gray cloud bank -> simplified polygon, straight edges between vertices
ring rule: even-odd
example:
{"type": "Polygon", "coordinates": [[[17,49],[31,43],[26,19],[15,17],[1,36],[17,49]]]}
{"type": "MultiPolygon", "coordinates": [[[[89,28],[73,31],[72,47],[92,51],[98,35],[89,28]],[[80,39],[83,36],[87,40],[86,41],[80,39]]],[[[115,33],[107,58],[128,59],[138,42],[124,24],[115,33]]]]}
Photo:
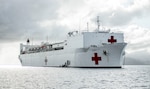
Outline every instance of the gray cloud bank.
{"type": "Polygon", "coordinates": [[[133,53],[127,54],[126,53],[125,64],[130,65],[150,65],[150,57],[149,52],[146,51],[148,50],[141,50],[143,51],[138,51],[133,53]]]}
{"type": "MultiPolygon", "coordinates": [[[[135,18],[141,17],[146,14],[146,16],[148,12],[149,14],[150,4],[147,4],[143,6],[137,2],[130,2],[128,1],[129,6],[127,6],[127,8],[119,6],[115,8],[109,7],[106,9],[101,8],[93,5],[94,6],[89,6],[87,2],[91,2],[87,0],[75,0],[77,1],[71,0],[61,0],[63,1],[55,0],[0,0],[0,42],[19,41],[25,38],[33,36],[37,39],[41,40],[48,35],[52,38],[55,38],[55,34],[58,38],[62,38],[62,34],[66,34],[69,29],[66,25],[59,24],[59,20],[60,20],[70,15],[72,15],[80,13],[80,11],[84,11],[86,12],[84,16],[95,18],[99,14],[100,18],[104,25],[111,26],[118,26],[125,25],[130,22],[135,18]],[[43,22],[44,21],[51,21],[55,23],[51,23],[51,27],[41,27],[39,23],[43,22]],[[97,8],[96,10],[93,8],[97,8]],[[62,10],[61,11],[61,12],[58,11],[62,10]]],[[[105,4],[100,2],[99,2],[100,5],[105,4]]],[[[108,5],[104,6],[107,7],[107,6],[108,5]]]]}
{"type": "Polygon", "coordinates": [[[59,29],[65,30],[63,29],[67,29],[68,28],[57,24],[52,24],[51,30],[50,28],[48,31],[48,28],[46,29],[39,26],[38,22],[40,22],[46,20],[56,20],[58,19],[58,15],[57,10],[61,7],[59,7],[60,5],[59,0],[22,0],[0,0],[0,42],[15,41],[22,40],[20,39],[24,38],[29,35],[34,36],[40,39],[42,37],[49,34],[46,33],[53,34],[51,33],[55,33],[58,37],[59,36],[58,31],[61,32],[59,33],[64,32],[59,29]],[[59,27],[61,28],[58,28],[59,27]]]}
{"type": "MultiPolygon", "coordinates": [[[[105,5],[107,6],[105,7],[109,7],[108,8],[104,10],[100,10],[97,14],[97,16],[100,16],[100,19],[103,24],[107,26],[120,26],[127,25],[131,22],[133,21],[135,24],[136,22],[134,22],[134,18],[135,19],[141,19],[146,17],[150,15],[150,1],[146,0],[148,1],[146,3],[145,0],[142,2],[139,0],[131,0],[133,1],[129,1],[122,3],[122,6],[117,6],[114,8],[110,6],[105,5]],[[128,2],[128,5],[125,5],[123,4],[127,4],[128,2]]],[[[91,13],[95,13],[94,9],[91,13]]],[[[92,21],[94,19],[93,17],[92,21]]]]}

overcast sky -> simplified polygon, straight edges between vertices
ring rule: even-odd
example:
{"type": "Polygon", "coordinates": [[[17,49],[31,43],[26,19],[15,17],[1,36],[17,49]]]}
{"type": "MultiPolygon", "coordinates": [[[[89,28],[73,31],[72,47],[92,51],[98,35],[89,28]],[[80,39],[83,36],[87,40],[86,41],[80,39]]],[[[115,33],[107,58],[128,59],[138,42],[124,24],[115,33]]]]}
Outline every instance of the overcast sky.
{"type": "Polygon", "coordinates": [[[50,42],[55,42],[53,41],[65,40],[67,32],[77,30],[86,30],[86,23],[89,22],[89,30],[93,31],[96,27],[95,25],[96,21],[96,17],[99,16],[101,23],[105,28],[109,28],[116,32],[124,32],[125,40],[128,44],[126,51],[128,59],[130,58],[146,62],[150,62],[150,0],[0,0],[0,57],[0,64],[20,64],[18,59],[19,49],[19,45],[22,41],[25,43],[27,38],[32,39],[34,43],[41,41],[46,41],[47,36],[50,42]]]}

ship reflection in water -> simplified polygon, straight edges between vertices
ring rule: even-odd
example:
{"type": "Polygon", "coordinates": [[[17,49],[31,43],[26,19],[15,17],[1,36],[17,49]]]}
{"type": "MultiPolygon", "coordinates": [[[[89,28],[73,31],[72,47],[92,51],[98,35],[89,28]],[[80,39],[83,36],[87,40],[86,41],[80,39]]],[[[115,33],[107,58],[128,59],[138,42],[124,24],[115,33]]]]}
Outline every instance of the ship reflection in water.
{"type": "Polygon", "coordinates": [[[0,67],[0,89],[150,89],[150,65],[146,65],[148,66],[124,66],[124,68],[119,69],[113,68],[107,69],[109,68],[69,68],[49,67],[0,67]]]}

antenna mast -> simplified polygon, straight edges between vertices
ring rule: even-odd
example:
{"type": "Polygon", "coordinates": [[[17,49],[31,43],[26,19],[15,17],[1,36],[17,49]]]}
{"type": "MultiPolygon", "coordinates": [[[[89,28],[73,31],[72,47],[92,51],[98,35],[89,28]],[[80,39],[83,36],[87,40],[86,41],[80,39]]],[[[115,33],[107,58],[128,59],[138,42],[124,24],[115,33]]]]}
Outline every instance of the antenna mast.
{"type": "Polygon", "coordinates": [[[99,20],[99,16],[97,16],[97,20],[98,30],[99,32],[100,25],[99,21],[100,22],[99,20]]]}
{"type": "Polygon", "coordinates": [[[89,33],[88,21],[87,23],[87,30],[89,33]]]}

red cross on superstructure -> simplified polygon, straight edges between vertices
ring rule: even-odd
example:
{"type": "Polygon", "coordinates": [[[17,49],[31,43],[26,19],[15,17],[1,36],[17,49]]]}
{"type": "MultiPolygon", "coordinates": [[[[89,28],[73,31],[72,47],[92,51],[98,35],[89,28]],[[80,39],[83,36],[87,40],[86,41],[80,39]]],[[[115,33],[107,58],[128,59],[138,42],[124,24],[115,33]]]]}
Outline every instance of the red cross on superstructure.
{"type": "Polygon", "coordinates": [[[108,42],[112,43],[111,44],[115,42],[117,42],[117,40],[113,38],[115,37],[113,36],[112,35],[110,39],[108,39],[108,42]]]}
{"type": "Polygon", "coordinates": [[[97,53],[94,53],[94,57],[92,57],[92,61],[95,61],[95,65],[98,65],[99,64],[98,61],[101,61],[101,57],[98,57],[97,53]]]}

